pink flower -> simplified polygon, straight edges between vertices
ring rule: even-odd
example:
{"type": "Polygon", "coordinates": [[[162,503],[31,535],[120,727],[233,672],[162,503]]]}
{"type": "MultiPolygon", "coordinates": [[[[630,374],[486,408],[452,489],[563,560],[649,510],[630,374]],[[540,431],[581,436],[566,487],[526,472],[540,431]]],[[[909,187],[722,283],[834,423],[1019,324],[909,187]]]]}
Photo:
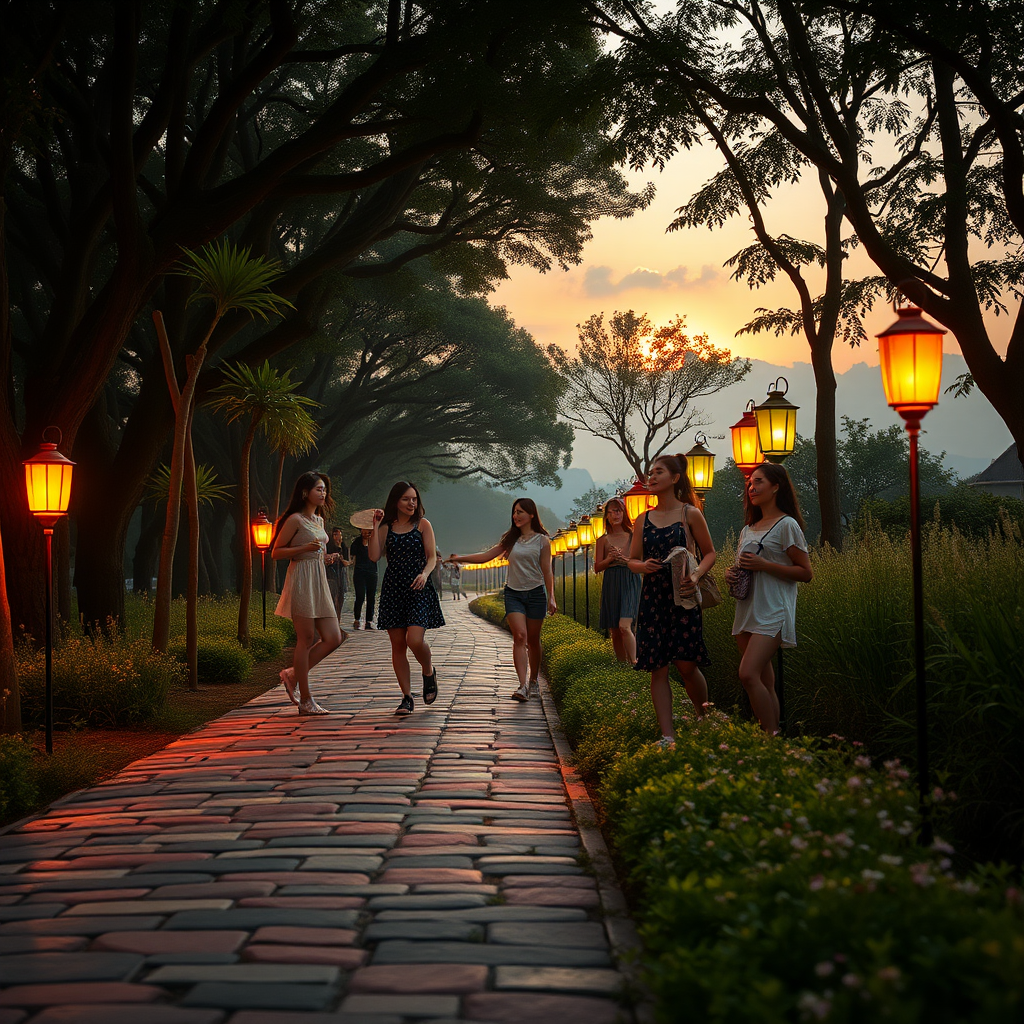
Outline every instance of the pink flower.
{"type": "Polygon", "coordinates": [[[834,964],[828,961],[819,962],[815,967],[815,974],[819,977],[827,977],[833,974],[835,969],[834,964]]]}
{"type": "Polygon", "coordinates": [[[823,875],[819,874],[816,875],[810,880],[809,887],[811,891],[819,891],[825,886],[825,879],[823,875]]]}
{"type": "Polygon", "coordinates": [[[852,789],[859,788],[862,784],[862,780],[857,776],[851,776],[847,781],[847,786],[852,789]]]}

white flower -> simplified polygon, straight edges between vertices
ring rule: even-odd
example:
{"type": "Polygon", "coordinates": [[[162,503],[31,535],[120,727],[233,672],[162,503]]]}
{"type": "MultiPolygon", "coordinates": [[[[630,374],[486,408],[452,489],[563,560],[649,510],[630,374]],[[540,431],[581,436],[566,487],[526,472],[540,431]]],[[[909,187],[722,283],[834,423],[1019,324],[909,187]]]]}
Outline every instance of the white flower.
{"type": "Polygon", "coordinates": [[[862,877],[866,880],[877,881],[884,879],[884,873],[879,871],[865,868],[861,873],[862,877]]]}
{"type": "Polygon", "coordinates": [[[835,970],[835,965],[830,961],[823,961],[814,966],[815,974],[819,977],[827,977],[833,974],[835,970]]]}

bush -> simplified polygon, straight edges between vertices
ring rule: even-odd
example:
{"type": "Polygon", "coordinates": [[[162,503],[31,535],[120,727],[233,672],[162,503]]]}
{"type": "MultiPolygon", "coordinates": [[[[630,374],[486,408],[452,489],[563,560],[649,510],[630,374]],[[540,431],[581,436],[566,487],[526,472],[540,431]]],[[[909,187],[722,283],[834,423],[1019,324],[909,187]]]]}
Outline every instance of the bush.
{"type": "Polygon", "coordinates": [[[285,639],[283,633],[279,630],[268,626],[266,631],[260,630],[250,635],[249,650],[255,661],[260,662],[274,659],[282,655],[285,645],[285,639]]]}
{"type": "MultiPolygon", "coordinates": [[[[173,658],[153,652],[148,640],[130,638],[120,634],[105,636],[101,634],[92,637],[70,637],[53,650],[53,708],[55,721],[59,723],[113,727],[147,721],[162,707],[172,682],[182,677],[182,669],[173,658]]],[[[22,644],[15,653],[21,688],[22,712],[27,722],[38,723],[44,719],[45,669],[44,653],[22,644]]]]}
{"type": "MultiPolygon", "coordinates": [[[[233,684],[245,682],[252,674],[255,662],[252,653],[239,645],[236,639],[222,636],[207,636],[201,635],[198,640],[197,649],[197,662],[199,682],[210,684],[233,684]]],[[[169,645],[168,653],[182,663],[185,663],[185,639],[179,636],[169,645]]]]}
{"type": "Polygon", "coordinates": [[[33,763],[33,749],[25,740],[18,736],[0,736],[0,822],[12,820],[24,815],[35,805],[38,794],[33,763]]]}

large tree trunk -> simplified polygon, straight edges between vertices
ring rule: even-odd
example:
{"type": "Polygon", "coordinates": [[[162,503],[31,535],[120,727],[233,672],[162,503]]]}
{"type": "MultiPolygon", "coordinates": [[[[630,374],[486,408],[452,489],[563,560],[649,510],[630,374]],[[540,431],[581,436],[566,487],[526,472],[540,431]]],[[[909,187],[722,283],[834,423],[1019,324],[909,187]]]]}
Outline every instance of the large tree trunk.
{"type": "Polygon", "coordinates": [[[830,545],[837,551],[841,550],[843,542],[838,470],[836,414],[836,393],[837,385],[829,351],[823,354],[812,349],[811,355],[816,387],[815,406],[815,428],[814,433],[817,464],[816,468],[818,497],[821,519],[820,545],[830,545]]]}
{"type": "Polygon", "coordinates": [[[249,531],[250,514],[249,487],[251,450],[260,418],[254,414],[244,441],[241,456],[239,483],[239,515],[237,539],[241,558],[239,589],[239,608],[237,638],[242,647],[249,647],[249,609],[252,590],[252,549],[249,531]]]}
{"type": "Polygon", "coordinates": [[[7,734],[20,733],[22,726],[19,683],[14,659],[13,638],[11,626],[10,609],[8,604],[3,546],[0,539],[0,732],[7,734]]]}
{"type": "Polygon", "coordinates": [[[197,612],[199,580],[200,522],[199,518],[196,467],[191,435],[194,407],[190,405],[186,427],[185,472],[184,487],[188,524],[188,558],[186,604],[186,655],[189,690],[198,691],[198,635],[197,612]]]}
{"type": "Polygon", "coordinates": [[[158,559],[162,526],[157,508],[148,503],[143,509],[141,529],[133,557],[132,568],[134,593],[148,593],[152,587],[152,580],[158,559]]]}

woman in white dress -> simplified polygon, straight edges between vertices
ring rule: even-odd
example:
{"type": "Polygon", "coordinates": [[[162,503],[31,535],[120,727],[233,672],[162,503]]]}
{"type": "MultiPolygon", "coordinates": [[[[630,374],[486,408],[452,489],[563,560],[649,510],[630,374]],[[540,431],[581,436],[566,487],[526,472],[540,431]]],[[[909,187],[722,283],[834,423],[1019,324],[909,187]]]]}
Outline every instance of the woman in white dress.
{"type": "Polygon", "coordinates": [[[282,671],[280,677],[290,700],[297,704],[299,715],[322,715],[330,713],[311,698],[308,679],[309,670],[335,650],[347,637],[340,629],[325,569],[328,559],[333,563],[341,558],[339,553],[326,554],[328,536],[324,527],[324,514],[331,515],[333,508],[328,477],[309,471],[298,478],[289,504],[277,522],[272,543],[272,557],[278,560],[289,559],[286,579],[274,614],[292,620],[297,635],[292,667],[282,671]]]}
{"type": "Polygon", "coordinates": [[[766,733],[773,736],[779,728],[780,708],[776,692],[772,658],[779,647],[796,647],[795,618],[798,583],[811,581],[812,573],[799,505],[791,480],[783,466],[764,462],[752,472],[745,493],[745,525],[738,538],[736,567],[753,573],[747,597],[737,601],[732,632],[742,653],[739,671],[740,681],[748,696],[753,713],[766,733]]]}

